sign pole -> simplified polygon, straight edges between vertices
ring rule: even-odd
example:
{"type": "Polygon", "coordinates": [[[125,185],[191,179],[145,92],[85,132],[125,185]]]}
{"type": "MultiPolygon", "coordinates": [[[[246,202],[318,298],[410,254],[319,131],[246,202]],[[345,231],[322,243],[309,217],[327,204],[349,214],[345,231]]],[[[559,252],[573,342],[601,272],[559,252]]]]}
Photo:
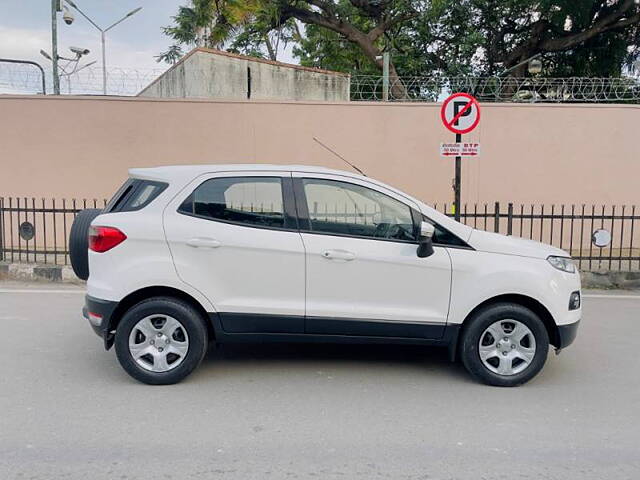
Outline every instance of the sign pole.
{"type": "MultiPolygon", "coordinates": [[[[455,156],[455,169],[454,192],[454,197],[455,209],[454,213],[456,222],[460,220],[461,189],[461,156],[455,156]]],[[[456,132],[456,143],[461,143],[462,139],[462,135],[456,132]]]]}
{"type": "Polygon", "coordinates": [[[462,144],[462,135],[470,132],[476,128],[480,120],[480,107],[478,101],[472,96],[466,93],[461,92],[452,94],[443,103],[440,112],[442,122],[445,127],[456,135],[454,144],[441,144],[441,155],[447,157],[455,156],[455,175],[453,187],[454,191],[454,217],[456,221],[460,221],[461,213],[461,167],[462,157],[478,156],[479,152],[480,143],[474,143],[462,144]]]}

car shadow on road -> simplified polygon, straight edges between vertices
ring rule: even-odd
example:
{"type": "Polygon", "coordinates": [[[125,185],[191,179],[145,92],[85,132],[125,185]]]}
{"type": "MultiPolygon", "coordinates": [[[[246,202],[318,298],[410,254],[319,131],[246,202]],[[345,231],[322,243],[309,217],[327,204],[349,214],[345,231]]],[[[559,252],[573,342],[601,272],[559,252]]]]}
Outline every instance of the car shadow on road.
{"type": "Polygon", "coordinates": [[[470,381],[469,377],[460,362],[453,363],[449,361],[447,349],[442,348],[408,345],[321,344],[309,343],[244,343],[240,344],[224,344],[210,350],[199,369],[204,374],[215,372],[215,376],[230,374],[229,366],[233,370],[249,368],[282,367],[297,369],[358,368],[365,366],[385,367],[392,369],[405,366],[411,370],[417,369],[435,373],[439,376],[445,376],[466,382],[470,381]]]}

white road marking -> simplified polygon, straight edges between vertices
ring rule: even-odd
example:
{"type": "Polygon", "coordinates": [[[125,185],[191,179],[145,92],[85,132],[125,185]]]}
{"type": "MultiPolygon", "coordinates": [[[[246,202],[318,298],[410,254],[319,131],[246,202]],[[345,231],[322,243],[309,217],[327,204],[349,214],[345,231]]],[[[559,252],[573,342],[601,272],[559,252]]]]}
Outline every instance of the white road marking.
{"type": "Polygon", "coordinates": [[[33,294],[44,294],[48,293],[63,294],[67,293],[78,294],[83,294],[87,293],[83,290],[78,290],[74,289],[64,290],[34,289],[0,289],[0,293],[10,293],[33,294]]]}
{"type": "Polygon", "coordinates": [[[612,295],[606,294],[583,294],[582,297],[585,298],[596,298],[619,299],[640,299],[640,295],[622,295],[610,294],[612,295]]]}

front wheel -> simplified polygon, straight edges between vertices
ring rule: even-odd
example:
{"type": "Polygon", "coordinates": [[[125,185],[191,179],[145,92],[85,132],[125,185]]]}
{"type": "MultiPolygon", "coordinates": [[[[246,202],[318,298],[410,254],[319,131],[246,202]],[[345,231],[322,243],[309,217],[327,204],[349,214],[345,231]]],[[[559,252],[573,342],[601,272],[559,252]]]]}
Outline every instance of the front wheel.
{"type": "Polygon", "coordinates": [[[165,385],[179,382],[189,375],[199,364],[206,353],[207,341],[207,329],[200,314],[189,304],[177,299],[162,297],[156,297],[138,303],[125,313],[116,330],[115,347],[118,360],[126,372],[134,378],[144,383],[165,385]]]}
{"type": "Polygon", "coordinates": [[[465,327],[461,341],[461,357],[466,368],[475,378],[484,383],[496,386],[516,386],[525,383],[535,376],[543,368],[548,354],[549,338],[544,324],[534,312],[518,304],[504,303],[493,305],[478,311],[465,327]]]}

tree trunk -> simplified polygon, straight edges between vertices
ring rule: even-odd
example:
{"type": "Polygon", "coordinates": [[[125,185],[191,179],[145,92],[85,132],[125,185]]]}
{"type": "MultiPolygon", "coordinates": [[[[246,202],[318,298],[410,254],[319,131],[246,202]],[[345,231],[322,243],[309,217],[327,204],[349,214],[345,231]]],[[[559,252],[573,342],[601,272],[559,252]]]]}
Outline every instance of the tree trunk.
{"type": "Polygon", "coordinates": [[[268,53],[270,60],[275,61],[277,60],[277,55],[269,38],[268,33],[264,35],[264,40],[268,53]]]}
{"type": "Polygon", "coordinates": [[[396,69],[392,62],[390,62],[389,71],[390,95],[392,99],[399,100],[408,100],[408,93],[404,84],[402,80],[398,74],[396,69]]]}

